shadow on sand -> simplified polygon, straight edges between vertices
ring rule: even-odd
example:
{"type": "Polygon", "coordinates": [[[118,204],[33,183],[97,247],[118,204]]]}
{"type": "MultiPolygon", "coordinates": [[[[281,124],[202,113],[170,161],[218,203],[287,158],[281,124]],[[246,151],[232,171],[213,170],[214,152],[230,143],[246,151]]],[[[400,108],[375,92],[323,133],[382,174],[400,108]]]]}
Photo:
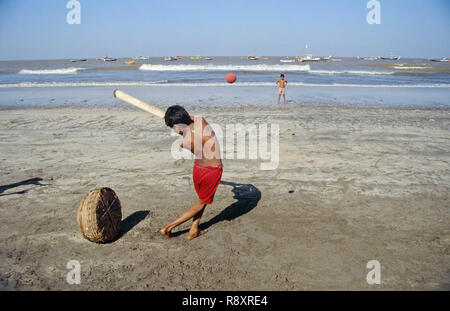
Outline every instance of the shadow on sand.
{"type": "MultiPolygon", "coordinates": [[[[251,184],[240,184],[232,182],[221,181],[221,185],[230,186],[234,187],[230,190],[234,193],[234,197],[237,201],[227,207],[221,212],[215,216],[211,219],[205,222],[200,224],[199,229],[204,230],[222,221],[230,221],[239,217],[249,212],[256,207],[258,203],[261,198],[261,192],[256,187],[251,184]]],[[[188,232],[190,230],[180,230],[182,231],[173,232],[172,235],[173,237],[181,235],[188,232]]]]}
{"type": "Polygon", "coordinates": [[[121,230],[119,235],[116,240],[121,238],[125,235],[134,227],[143,220],[147,217],[150,212],[151,211],[145,210],[141,211],[137,211],[122,220],[121,225],[121,230]]]}
{"type": "Polygon", "coordinates": [[[16,194],[23,194],[28,192],[30,190],[24,190],[16,192],[5,194],[1,194],[2,193],[10,189],[26,185],[30,185],[47,186],[51,184],[43,184],[39,183],[44,179],[40,178],[33,178],[31,179],[30,179],[19,182],[12,184],[0,186],[0,191],[0,196],[4,196],[16,194]]]}

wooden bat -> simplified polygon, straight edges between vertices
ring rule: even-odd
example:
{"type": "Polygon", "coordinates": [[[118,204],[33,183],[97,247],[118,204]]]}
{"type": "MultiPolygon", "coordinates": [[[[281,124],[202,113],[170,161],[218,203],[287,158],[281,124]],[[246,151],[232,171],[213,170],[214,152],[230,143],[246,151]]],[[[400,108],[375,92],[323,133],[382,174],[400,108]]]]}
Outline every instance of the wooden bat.
{"type": "Polygon", "coordinates": [[[164,118],[165,114],[165,112],[158,108],[150,105],[121,91],[117,89],[113,92],[114,96],[115,97],[125,102],[135,106],[141,109],[157,116],[161,118],[164,118]]]}

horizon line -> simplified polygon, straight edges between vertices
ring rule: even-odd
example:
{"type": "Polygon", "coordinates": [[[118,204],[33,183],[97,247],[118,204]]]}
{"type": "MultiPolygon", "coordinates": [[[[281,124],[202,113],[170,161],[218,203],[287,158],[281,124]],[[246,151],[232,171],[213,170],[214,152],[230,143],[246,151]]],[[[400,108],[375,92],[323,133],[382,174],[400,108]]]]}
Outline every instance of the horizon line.
{"type": "MultiPolygon", "coordinates": [[[[179,54],[175,56],[192,57],[192,56],[213,57],[246,57],[250,56],[265,57],[293,57],[304,56],[302,55],[262,55],[258,54],[248,55],[215,55],[211,54],[197,55],[179,55],[179,54]]],[[[91,59],[96,60],[105,56],[100,57],[80,57],[58,58],[40,58],[18,59],[0,59],[0,61],[54,61],[61,60],[84,59],[91,59]]],[[[447,56],[437,57],[410,57],[408,56],[404,57],[399,55],[393,56],[378,56],[373,55],[369,56],[359,56],[361,55],[353,56],[339,56],[327,55],[326,57],[330,56],[333,58],[347,58],[370,57],[400,57],[400,59],[427,59],[425,60],[434,59],[439,59],[444,58],[447,56]]],[[[140,55],[138,56],[124,56],[112,57],[118,59],[130,59],[134,57],[138,57],[142,56],[152,58],[158,58],[171,57],[168,55],[160,55],[156,56],[144,55],[140,55]]],[[[311,55],[309,54],[303,54],[306,55],[311,55]]],[[[106,55],[110,57],[112,56],[106,55]]]]}

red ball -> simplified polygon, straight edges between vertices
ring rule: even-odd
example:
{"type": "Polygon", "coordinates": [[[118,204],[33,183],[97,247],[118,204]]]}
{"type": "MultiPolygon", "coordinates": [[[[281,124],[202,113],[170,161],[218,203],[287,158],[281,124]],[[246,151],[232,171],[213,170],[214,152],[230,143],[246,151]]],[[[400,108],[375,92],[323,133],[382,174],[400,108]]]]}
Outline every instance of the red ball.
{"type": "Polygon", "coordinates": [[[225,78],[228,83],[234,83],[236,80],[236,75],[233,73],[231,72],[227,74],[225,78]]]}

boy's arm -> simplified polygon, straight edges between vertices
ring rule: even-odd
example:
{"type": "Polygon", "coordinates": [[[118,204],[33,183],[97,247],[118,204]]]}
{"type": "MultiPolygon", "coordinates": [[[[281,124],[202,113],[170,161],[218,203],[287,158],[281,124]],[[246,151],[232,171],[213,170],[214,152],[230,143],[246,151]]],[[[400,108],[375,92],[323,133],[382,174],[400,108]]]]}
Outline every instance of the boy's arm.
{"type": "MultiPolygon", "coordinates": [[[[194,131],[189,128],[187,125],[185,134],[184,135],[183,139],[180,145],[181,148],[187,149],[193,153],[194,149],[195,134],[194,131]]],[[[197,121],[203,122],[203,118],[199,117],[201,118],[197,118],[197,121]]],[[[194,116],[190,116],[191,120],[195,122],[195,118],[194,116]]],[[[202,132],[201,129],[204,127],[202,126],[200,130],[200,133],[202,132]]]]}
{"type": "Polygon", "coordinates": [[[191,151],[194,149],[194,141],[195,140],[191,139],[191,133],[189,132],[184,136],[182,141],[180,145],[181,148],[187,149],[191,151]]]}
{"type": "MultiPolygon", "coordinates": [[[[190,149],[188,150],[193,150],[193,141],[191,138],[191,134],[192,134],[190,130],[185,134],[184,135],[182,142],[180,143],[180,147],[183,148],[190,149]]],[[[195,121],[195,117],[194,116],[190,116],[190,119],[193,121],[195,121]]]]}

